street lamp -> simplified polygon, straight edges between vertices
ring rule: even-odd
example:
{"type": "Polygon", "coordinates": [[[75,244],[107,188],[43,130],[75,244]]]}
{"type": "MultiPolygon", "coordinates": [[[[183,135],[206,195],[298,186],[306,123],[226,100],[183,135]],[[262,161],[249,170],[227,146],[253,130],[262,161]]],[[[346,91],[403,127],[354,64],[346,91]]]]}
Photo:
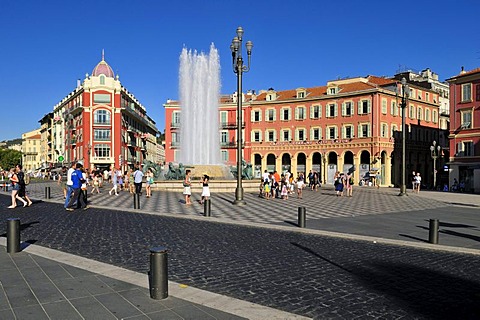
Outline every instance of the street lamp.
{"type": "Polygon", "coordinates": [[[233,70],[237,75],[237,188],[236,186],[234,205],[247,205],[243,198],[242,175],[242,76],[243,72],[248,72],[250,68],[251,53],[253,45],[251,41],[246,41],[246,47],[248,59],[248,63],[245,67],[243,63],[242,52],[242,37],[244,32],[242,27],[238,27],[236,31],[237,36],[233,38],[230,48],[232,53],[232,60],[233,70]]]}
{"type": "Polygon", "coordinates": [[[402,116],[402,183],[400,187],[400,192],[399,196],[407,195],[406,190],[406,161],[405,156],[406,152],[405,145],[405,110],[407,106],[408,98],[410,91],[408,84],[406,83],[406,79],[403,77],[401,81],[402,89],[402,98],[401,102],[402,116]]]}
{"type": "Polygon", "coordinates": [[[441,147],[439,146],[440,145],[436,146],[436,141],[433,141],[432,146],[430,146],[431,156],[433,160],[434,177],[433,186],[434,191],[436,188],[436,177],[437,173],[436,166],[436,161],[440,154],[441,147]]]}

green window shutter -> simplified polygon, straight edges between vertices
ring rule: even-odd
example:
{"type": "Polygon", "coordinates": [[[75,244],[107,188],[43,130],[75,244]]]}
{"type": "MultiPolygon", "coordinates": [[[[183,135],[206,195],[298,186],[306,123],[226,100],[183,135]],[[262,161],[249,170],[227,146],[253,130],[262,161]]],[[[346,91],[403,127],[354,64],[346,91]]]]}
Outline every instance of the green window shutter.
{"type": "Polygon", "coordinates": [[[368,100],[368,114],[372,113],[371,112],[371,100],[368,100]]]}
{"type": "Polygon", "coordinates": [[[368,133],[368,137],[371,137],[371,126],[369,123],[367,129],[368,127],[367,135],[368,133]]]}
{"type": "Polygon", "coordinates": [[[360,138],[364,137],[362,135],[362,126],[360,123],[358,126],[358,137],[360,138]]]}
{"type": "Polygon", "coordinates": [[[274,109],[273,112],[273,121],[276,121],[276,109],[274,109]]]}
{"type": "Polygon", "coordinates": [[[346,138],[345,135],[345,128],[343,125],[341,128],[341,135],[342,139],[346,138]]]}
{"type": "Polygon", "coordinates": [[[299,111],[298,113],[298,108],[299,107],[295,108],[295,120],[298,120],[298,115],[299,111]]]}
{"type": "Polygon", "coordinates": [[[310,106],[310,119],[313,119],[314,117],[314,106],[310,106]]]}
{"type": "Polygon", "coordinates": [[[342,116],[345,116],[346,114],[346,109],[345,102],[343,102],[342,105],[342,116]]]}
{"type": "Polygon", "coordinates": [[[254,122],[255,120],[255,112],[253,109],[251,112],[251,122],[254,122]]]}
{"type": "Polygon", "coordinates": [[[362,113],[362,101],[359,101],[357,102],[358,106],[358,114],[361,115],[362,113]]]}
{"type": "Polygon", "coordinates": [[[338,115],[338,106],[335,102],[334,107],[334,116],[337,117],[338,115]]]}

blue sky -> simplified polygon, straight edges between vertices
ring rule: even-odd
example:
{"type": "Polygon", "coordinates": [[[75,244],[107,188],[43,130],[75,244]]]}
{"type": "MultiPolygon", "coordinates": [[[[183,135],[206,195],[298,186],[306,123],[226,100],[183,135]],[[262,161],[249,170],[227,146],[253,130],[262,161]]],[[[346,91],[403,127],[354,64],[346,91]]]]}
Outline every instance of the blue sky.
{"type": "Polygon", "coordinates": [[[251,71],[244,75],[243,88],[259,90],[272,87],[277,90],[325,85],[326,81],[342,77],[364,76],[369,74],[391,76],[401,68],[420,70],[429,67],[443,80],[459,73],[462,65],[468,70],[480,67],[480,40],[478,22],[479,0],[359,1],[355,0],[333,1],[283,0],[249,1],[217,0],[189,1],[122,0],[108,1],[101,0],[69,1],[0,0],[0,107],[1,113],[0,140],[19,138],[22,133],[39,127],[38,120],[45,114],[53,110],[53,106],[75,88],[77,79],[83,79],[101,59],[101,50],[105,49],[105,58],[115,72],[119,73],[122,84],[139,99],[162,132],[165,126],[163,104],[168,99],[178,99],[178,78],[179,56],[183,46],[207,52],[212,41],[219,50],[221,61],[222,93],[234,93],[237,79],[232,71],[229,47],[238,25],[245,29],[244,39],[254,42],[251,71]]]}

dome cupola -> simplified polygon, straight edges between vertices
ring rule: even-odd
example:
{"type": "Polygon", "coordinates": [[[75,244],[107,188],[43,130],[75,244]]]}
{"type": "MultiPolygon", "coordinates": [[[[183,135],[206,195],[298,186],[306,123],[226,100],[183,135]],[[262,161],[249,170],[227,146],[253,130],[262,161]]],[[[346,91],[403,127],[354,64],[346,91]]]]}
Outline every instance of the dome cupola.
{"type": "Polygon", "coordinates": [[[102,59],[96,66],[93,70],[92,72],[92,76],[98,76],[102,74],[108,77],[114,78],[114,73],[112,69],[107,63],[104,59],[104,52],[102,49],[102,59]]]}

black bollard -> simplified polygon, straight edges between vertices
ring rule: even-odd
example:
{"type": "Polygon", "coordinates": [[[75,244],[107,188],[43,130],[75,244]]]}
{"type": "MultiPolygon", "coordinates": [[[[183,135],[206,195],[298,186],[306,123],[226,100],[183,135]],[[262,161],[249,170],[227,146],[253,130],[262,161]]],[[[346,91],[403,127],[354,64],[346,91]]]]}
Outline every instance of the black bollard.
{"type": "Polygon", "coordinates": [[[45,187],[45,199],[50,199],[51,197],[50,191],[50,187],[45,187]]]}
{"type": "Polygon", "coordinates": [[[168,260],[167,249],[164,247],[155,247],[150,249],[150,267],[149,276],[150,298],[158,300],[164,299],[168,297],[168,260]]]}
{"type": "Polygon", "coordinates": [[[141,209],[140,204],[140,194],[135,194],[133,195],[134,203],[134,209],[141,209]]]}
{"type": "Polygon", "coordinates": [[[211,201],[210,199],[206,199],[205,201],[204,199],[204,216],[206,217],[210,217],[211,215],[211,201]]]}
{"type": "Polygon", "coordinates": [[[20,219],[18,218],[10,218],[8,219],[7,220],[7,253],[13,253],[20,252],[20,219]]]}
{"type": "Polygon", "coordinates": [[[437,219],[430,219],[429,222],[429,243],[436,244],[438,244],[439,236],[439,220],[437,219]]]}
{"type": "Polygon", "coordinates": [[[298,226],[301,228],[305,228],[306,226],[306,208],[304,207],[298,207],[298,226]]]}

